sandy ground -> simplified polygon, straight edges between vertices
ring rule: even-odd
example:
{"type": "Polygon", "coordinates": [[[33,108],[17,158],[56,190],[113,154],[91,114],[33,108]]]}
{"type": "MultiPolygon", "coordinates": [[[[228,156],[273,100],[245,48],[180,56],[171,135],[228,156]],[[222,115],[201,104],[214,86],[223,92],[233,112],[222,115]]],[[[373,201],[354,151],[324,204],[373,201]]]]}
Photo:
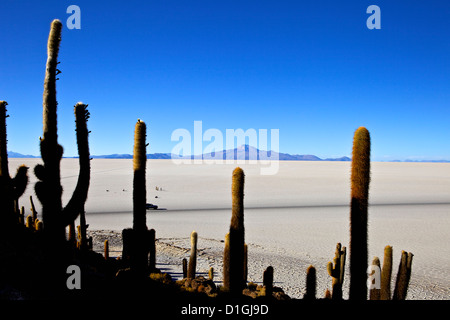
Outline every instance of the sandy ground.
{"type": "MultiPolygon", "coordinates": [[[[336,242],[348,247],[349,234],[350,162],[294,162],[282,161],[277,175],[260,175],[260,166],[249,164],[240,165],[246,173],[245,196],[245,217],[246,241],[249,247],[249,281],[261,282],[264,269],[271,264],[274,268],[276,285],[281,286],[291,297],[300,298],[304,295],[306,268],[312,264],[317,268],[318,295],[322,295],[327,288],[331,288],[331,280],[326,271],[326,265],[334,256],[336,242]]],[[[428,163],[372,163],[369,217],[369,257],[379,256],[382,261],[384,245],[392,245],[394,249],[394,279],[397,271],[401,250],[412,252],[414,256],[408,299],[450,299],[450,272],[447,267],[450,261],[450,164],[428,163]]],[[[169,160],[149,160],[147,164],[147,201],[158,205],[159,209],[147,213],[147,226],[156,230],[158,267],[178,278],[181,272],[181,260],[189,255],[189,236],[192,230],[198,231],[199,239],[198,273],[207,273],[211,265],[215,270],[215,281],[220,285],[222,269],[223,239],[228,230],[231,216],[231,172],[237,165],[209,165],[205,164],[175,165],[169,160]]],[[[101,251],[104,238],[115,239],[111,249],[120,255],[120,230],[132,225],[132,160],[102,160],[96,159],[91,162],[92,171],[89,198],[86,204],[87,221],[95,242],[95,249],[101,251]]],[[[63,202],[67,203],[77,181],[78,163],[76,159],[62,159],[63,202]]],[[[28,197],[32,194],[39,212],[40,205],[34,194],[35,176],[30,174],[30,183],[20,203],[30,213],[28,197]]],[[[22,162],[33,168],[39,159],[10,159],[11,174],[22,162]]],[[[344,297],[348,296],[348,273],[344,282],[344,297]]]]}

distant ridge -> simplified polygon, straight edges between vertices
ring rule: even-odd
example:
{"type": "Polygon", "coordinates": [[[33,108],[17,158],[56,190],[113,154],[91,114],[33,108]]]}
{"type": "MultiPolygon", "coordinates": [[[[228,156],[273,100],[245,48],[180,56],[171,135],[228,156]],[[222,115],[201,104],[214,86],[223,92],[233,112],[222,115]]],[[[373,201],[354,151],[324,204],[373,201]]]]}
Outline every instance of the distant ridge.
{"type": "MultiPolygon", "coordinates": [[[[147,159],[201,159],[210,160],[215,159],[252,160],[276,160],[278,154],[278,160],[283,161],[351,161],[351,158],[345,156],[337,158],[328,158],[322,159],[314,155],[293,155],[286,153],[277,153],[273,151],[263,151],[248,145],[243,145],[236,148],[227,150],[223,150],[216,153],[209,153],[200,155],[180,157],[180,156],[170,153],[159,153],[147,154],[147,159]]],[[[91,155],[91,158],[96,159],[131,159],[134,157],[130,154],[111,154],[109,155],[91,155]]],[[[450,160],[411,160],[401,160],[383,161],[386,162],[403,162],[426,163],[450,163],[450,160]]],[[[8,151],[8,158],[40,158],[40,156],[26,155],[11,151],[8,151]]],[[[78,158],[76,157],[67,157],[70,158],[78,158]]]]}
{"type": "Polygon", "coordinates": [[[25,155],[11,151],[8,151],[7,154],[8,154],[8,158],[41,158],[36,156],[30,155],[25,155]]]}

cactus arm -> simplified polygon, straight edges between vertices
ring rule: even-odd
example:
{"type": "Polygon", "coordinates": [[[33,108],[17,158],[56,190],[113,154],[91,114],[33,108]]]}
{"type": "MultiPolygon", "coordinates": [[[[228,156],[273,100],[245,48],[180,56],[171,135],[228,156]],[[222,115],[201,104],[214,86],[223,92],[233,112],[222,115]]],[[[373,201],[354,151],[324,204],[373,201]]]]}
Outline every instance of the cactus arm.
{"type": "Polygon", "coordinates": [[[56,110],[57,106],[56,93],[56,78],[59,49],[61,39],[62,23],[56,19],[51,22],[51,28],[48,40],[47,49],[47,54],[48,56],[46,66],[46,71],[44,83],[43,106],[43,123],[44,139],[51,139],[55,145],[57,142],[57,121],[56,110]]]}
{"type": "Polygon", "coordinates": [[[0,127],[0,177],[9,177],[8,159],[7,152],[7,141],[6,122],[6,118],[8,117],[6,114],[6,106],[9,104],[5,101],[0,101],[0,122],[1,120],[0,127]]]}
{"type": "Polygon", "coordinates": [[[1,226],[8,230],[14,223],[15,216],[14,213],[14,205],[13,190],[11,184],[11,179],[9,174],[8,163],[7,147],[6,126],[6,109],[7,101],[0,101],[0,209],[2,216],[1,226]]]}
{"type": "Polygon", "coordinates": [[[223,265],[223,287],[227,290],[231,289],[230,288],[230,235],[228,232],[225,236],[224,246],[223,265]]]}
{"type": "Polygon", "coordinates": [[[42,204],[42,213],[46,232],[53,235],[51,237],[64,239],[64,229],[60,229],[61,221],[62,202],[61,204],[62,188],[60,181],[60,163],[64,149],[57,143],[57,111],[56,88],[56,73],[58,61],[59,46],[61,39],[62,23],[58,20],[52,20],[47,47],[47,52],[48,56],[46,66],[46,70],[44,82],[43,105],[43,136],[40,141],[40,149],[42,158],[44,165],[39,165],[35,167],[36,176],[42,181],[37,182],[35,186],[36,195],[37,195],[42,204]]]}
{"type": "Polygon", "coordinates": [[[29,168],[24,165],[20,166],[17,170],[15,178],[11,179],[9,172],[7,146],[7,140],[6,119],[8,116],[6,106],[8,105],[6,101],[0,101],[0,210],[6,215],[4,226],[8,228],[18,221],[18,220],[14,213],[19,211],[14,208],[18,208],[18,199],[25,191],[28,181],[28,177],[27,172],[29,168]]]}
{"type": "Polygon", "coordinates": [[[89,113],[87,109],[87,105],[82,103],[77,103],[74,108],[75,109],[76,123],[76,132],[78,149],[80,170],[76,187],[69,202],[63,210],[63,225],[66,226],[76,219],[81,212],[84,211],[84,205],[87,199],[88,192],[90,181],[90,155],[89,151],[87,121],[89,117],[89,113]]]}
{"type": "Polygon", "coordinates": [[[26,187],[28,183],[28,177],[27,173],[29,168],[25,165],[21,165],[17,170],[16,176],[15,177],[12,182],[13,182],[15,199],[17,199],[21,196],[22,196],[26,189],[26,187]]]}
{"type": "Polygon", "coordinates": [[[342,286],[344,279],[345,270],[346,254],[346,247],[344,246],[340,252],[341,259],[340,260],[340,273],[339,280],[342,286]]]}

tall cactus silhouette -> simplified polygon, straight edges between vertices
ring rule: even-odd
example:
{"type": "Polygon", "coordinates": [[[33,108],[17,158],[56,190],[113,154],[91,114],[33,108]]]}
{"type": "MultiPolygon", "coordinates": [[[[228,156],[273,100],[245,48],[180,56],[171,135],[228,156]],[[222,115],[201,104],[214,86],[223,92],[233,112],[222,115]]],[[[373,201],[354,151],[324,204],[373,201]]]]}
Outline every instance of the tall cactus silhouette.
{"type": "Polygon", "coordinates": [[[62,23],[58,20],[54,20],[51,24],[51,28],[48,41],[48,55],[44,85],[43,104],[43,136],[40,142],[40,147],[43,164],[35,167],[35,175],[39,180],[34,187],[39,200],[42,204],[42,212],[44,224],[44,231],[48,238],[60,243],[65,240],[65,228],[83,211],[88,192],[90,179],[90,161],[88,139],[88,132],[86,123],[89,117],[86,104],[80,103],[75,104],[76,130],[80,169],[76,187],[68,204],[63,209],[61,198],[63,190],[60,181],[60,163],[64,149],[58,144],[57,123],[56,75],[61,71],[57,70],[59,46],[61,38],[62,23]]]}
{"type": "Polygon", "coordinates": [[[229,289],[231,293],[240,294],[245,286],[244,277],[245,232],[244,223],[244,205],[243,201],[244,195],[244,188],[245,176],[243,171],[239,166],[233,171],[232,180],[232,215],[229,234],[229,289]]]}
{"type": "Polygon", "coordinates": [[[135,128],[134,144],[133,163],[134,174],[133,183],[133,230],[138,231],[147,230],[146,221],[146,163],[147,159],[146,152],[146,123],[138,119],[135,128]]]}
{"type": "Polygon", "coordinates": [[[367,300],[367,275],[366,273],[368,265],[368,238],[367,234],[368,214],[368,203],[370,176],[370,135],[368,129],[359,126],[354,135],[352,156],[351,179],[351,199],[350,222],[350,289],[349,298],[352,300],[367,300]]]}
{"type": "Polygon", "coordinates": [[[147,159],[146,152],[146,124],[142,121],[139,118],[135,126],[133,160],[133,168],[134,172],[133,179],[133,225],[132,229],[125,229],[122,231],[123,239],[123,256],[130,260],[132,270],[141,275],[146,274],[149,270],[149,254],[151,237],[151,232],[147,229],[146,220],[146,163],[147,159]]]}
{"type": "Polygon", "coordinates": [[[18,222],[18,216],[15,211],[15,203],[17,204],[18,199],[25,191],[28,181],[28,174],[27,176],[28,167],[24,165],[19,166],[15,177],[11,178],[9,173],[7,147],[7,141],[6,118],[8,117],[6,107],[8,102],[4,101],[0,101],[0,206],[2,214],[0,228],[4,231],[9,231],[14,224],[18,222]]]}

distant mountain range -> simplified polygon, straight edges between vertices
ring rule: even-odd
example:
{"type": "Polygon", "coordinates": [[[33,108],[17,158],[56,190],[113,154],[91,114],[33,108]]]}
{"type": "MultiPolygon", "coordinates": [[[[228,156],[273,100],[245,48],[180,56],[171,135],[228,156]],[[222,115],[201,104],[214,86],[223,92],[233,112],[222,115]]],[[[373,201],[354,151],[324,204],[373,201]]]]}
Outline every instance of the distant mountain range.
{"type": "Polygon", "coordinates": [[[244,160],[279,160],[284,161],[288,160],[293,161],[350,161],[351,159],[347,157],[336,158],[322,159],[314,155],[293,155],[285,153],[279,153],[272,151],[263,151],[248,145],[243,145],[233,149],[224,150],[219,152],[213,153],[208,153],[201,155],[182,157],[175,155],[168,154],[168,156],[177,159],[187,158],[194,159],[204,159],[209,160],[216,159],[220,159],[227,160],[225,159],[244,160]]]}
{"type": "MultiPolygon", "coordinates": [[[[286,153],[279,153],[272,151],[263,151],[248,145],[243,145],[236,148],[222,151],[215,153],[206,153],[206,154],[181,157],[171,153],[157,153],[147,154],[147,159],[202,159],[207,160],[216,159],[253,160],[270,160],[291,161],[351,161],[351,158],[345,156],[337,158],[328,158],[322,159],[314,155],[293,155],[286,153]]],[[[92,155],[91,158],[98,159],[132,159],[134,155],[128,154],[111,154],[109,155],[92,155]]],[[[450,163],[450,160],[394,160],[388,162],[423,162],[446,163],[450,163]]],[[[8,158],[41,158],[33,155],[24,155],[16,152],[8,151],[8,158]]]]}

